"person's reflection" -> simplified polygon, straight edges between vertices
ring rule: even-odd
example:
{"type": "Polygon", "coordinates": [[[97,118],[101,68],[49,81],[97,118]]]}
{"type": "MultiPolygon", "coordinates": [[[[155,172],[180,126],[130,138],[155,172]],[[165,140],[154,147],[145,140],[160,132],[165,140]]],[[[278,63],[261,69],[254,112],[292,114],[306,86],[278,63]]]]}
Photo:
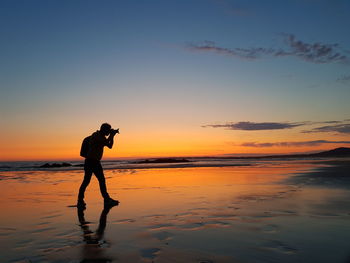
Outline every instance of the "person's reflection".
{"type": "Polygon", "coordinates": [[[84,213],[85,207],[78,207],[77,211],[81,229],[83,230],[83,234],[84,242],[86,243],[84,247],[82,256],[83,258],[81,262],[100,262],[98,263],[107,262],[112,262],[112,259],[108,257],[103,254],[104,250],[103,247],[108,246],[107,242],[103,240],[104,233],[106,226],[107,216],[109,212],[113,206],[107,206],[105,205],[101,213],[98,227],[95,233],[89,229],[89,223],[85,219],[84,213]]]}

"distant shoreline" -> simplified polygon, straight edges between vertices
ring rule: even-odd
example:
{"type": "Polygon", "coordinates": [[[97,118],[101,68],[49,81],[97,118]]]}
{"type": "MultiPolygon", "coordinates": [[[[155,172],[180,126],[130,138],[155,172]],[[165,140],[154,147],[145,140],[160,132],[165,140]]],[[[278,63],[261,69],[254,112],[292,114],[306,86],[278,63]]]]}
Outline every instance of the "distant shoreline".
{"type": "MultiPolygon", "coordinates": [[[[253,167],[264,166],[268,164],[274,164],[297,162],[308,162],[313,163],[338,161],[341,162],[350,162],[350,157],[337,157],[329,158],[331,157],[287,158],[283,158],[274,158],[242,159],[223,159],[219,158],[207,159],[189,158],[188,162],[156,162],[114,161],[102,161],[102,164],[105,170],[129,170],[152,169],[167,169],[186,168],[233,167],[253,167]]],[[[83,162],[74,161],[72,162],[57,163],[57,162],[52,163],[40,162],[24,162],[0,163],[0,173],[6,172],[17,171],[21,172],[28,171],[56,171],[76,171],[83,170],[83,162]]]]}

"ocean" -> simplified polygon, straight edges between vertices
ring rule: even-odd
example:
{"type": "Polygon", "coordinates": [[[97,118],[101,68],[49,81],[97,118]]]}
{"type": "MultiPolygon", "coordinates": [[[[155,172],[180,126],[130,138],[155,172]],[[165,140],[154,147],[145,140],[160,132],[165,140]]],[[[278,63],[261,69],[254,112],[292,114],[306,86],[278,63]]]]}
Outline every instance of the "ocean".
{"type": "MultiPolygon", "coordinates": [[[[218,167],[241,166],[259,166],[284,164],[286,161],[290,163],[295,162],[316,162],[324,160],[329,160],[329,158],[244,158],[240,159],[220,158],[200,158],[196,157],[190,158],[184,158],[179,158],[143,159],[105,160],[101,161],[102,165],[104,169],[136,169],[159,168],[175,168],[198,167],[218,167]]],[[[79,170],[83,170],[84,160],[78,161],[22,161],[0,162],[0,172],[9,171],[56,171],[79,170]]]]}

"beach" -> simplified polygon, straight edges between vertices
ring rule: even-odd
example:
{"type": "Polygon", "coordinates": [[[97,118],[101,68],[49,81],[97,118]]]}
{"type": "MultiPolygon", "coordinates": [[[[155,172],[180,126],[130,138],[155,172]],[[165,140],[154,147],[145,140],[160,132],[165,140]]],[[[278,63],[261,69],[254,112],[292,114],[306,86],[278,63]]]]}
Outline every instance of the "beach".
{"type": "Polygon", "coordinates": [[[83,169],[45,169],[9,170],[0,172],[0,232],[1,262],[184,262],[210,263],[219,262],[350,262],[350,172],[350,160],[345,158],[338,159],[261,161],[257,164],[231,165],[205,165],[193,167],[176,167],[170,166],[120,169],[116,168],[106,169],[105,174],[110,195],[121,202],[118,206],[105,209],[99,190],[97,180],[94,176],[86,192],[86,210],[75,208],[77,192],[83,177],[83,169]]]}
{"type": "Polygon", "coordinates": [[[296,1],[195,0],[152,1],[41,0],[1,0],[0,16],[1,49],[0,70],[1,91],[0,102],[0,263],[350,263],[350,33],[350,0],[296,1]]]}

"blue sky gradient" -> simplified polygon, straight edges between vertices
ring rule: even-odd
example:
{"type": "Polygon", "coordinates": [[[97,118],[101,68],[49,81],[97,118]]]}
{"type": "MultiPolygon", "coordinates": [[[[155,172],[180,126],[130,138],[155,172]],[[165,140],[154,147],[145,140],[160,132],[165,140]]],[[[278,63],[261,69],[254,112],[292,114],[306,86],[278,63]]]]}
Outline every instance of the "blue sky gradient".
{"type": "MultiPolygon", "coordinates": [[[[0,76],[2,95],[0,100],[1,120],[5,137],[16,138],[18,129],[25,126],[35,141],[37,126],[53,130],[66,129],[66,134],[73,129],[76,136],[106,120],[117,124],[131,132],[142,131],[146,125],[153,127],[169,127],[169,131],[181,126],[184,138],[187,131],[200,131],[202,125],[241,121],[264,122],[285,122],[343,120],[349,119],[350,77],[350,37],[348,30],[350,23],[350,2],[341,0],[329,1],[240,1],[218,0],[188,1],[22,1],[1,1],[0,18],[0,76]],[[346,59],[339,61],[328,61],[323,63],[307,60],[298,55],[278,56],[263,53],[257,59],[248,59],[209,50],[194,50],[189,47],[214,42],[216,47],[233,50],[257,48],[290,50],[285,35],[294,35],[296,41],[311,45],[316,43],[332,48],[332,54],[338,53],[346,59]]],[[[343,133],[339,139],[346,139],[343,133]]]]}

